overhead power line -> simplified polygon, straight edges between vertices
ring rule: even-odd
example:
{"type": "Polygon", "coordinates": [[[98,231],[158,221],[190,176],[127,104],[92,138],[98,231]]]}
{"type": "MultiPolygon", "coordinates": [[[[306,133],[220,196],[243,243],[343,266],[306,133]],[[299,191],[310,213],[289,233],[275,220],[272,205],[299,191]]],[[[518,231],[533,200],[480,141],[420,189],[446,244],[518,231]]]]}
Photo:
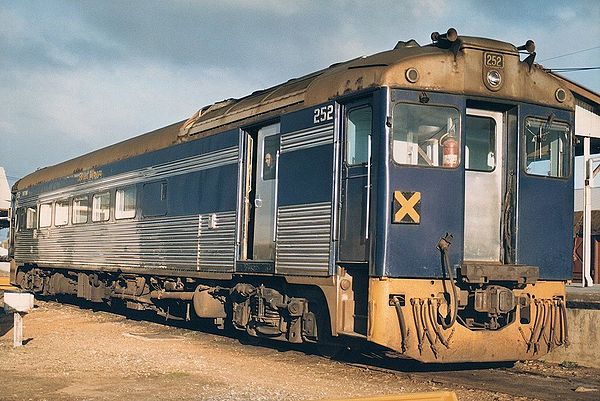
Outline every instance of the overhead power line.
{"type": "Polygon", "coordinates": [[[600,70],[600,66],[596,67],[583,67],[563,68],[545,68],[544,71],[551,72],[570,72],[583,71],[596,70],[600,70]]]}
{"type": "Polygon", "coordinates": [[[596,46],[590,48],[584,49],[569,53],[553,57],[542,60],[539,62],[543,62],[560,58],[585,52],[600,48],[600,46],[596,46]]]}

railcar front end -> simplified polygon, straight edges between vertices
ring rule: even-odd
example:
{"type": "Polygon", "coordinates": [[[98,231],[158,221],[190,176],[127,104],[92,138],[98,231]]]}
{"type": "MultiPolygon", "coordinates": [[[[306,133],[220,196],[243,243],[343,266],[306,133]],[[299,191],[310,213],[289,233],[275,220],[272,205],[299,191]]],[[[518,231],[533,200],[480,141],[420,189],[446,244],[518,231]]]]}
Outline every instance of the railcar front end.
{"type": "Polygon", "coordinates": [[[423,90],[389,89],[388,127],[378,157],[387,162],[378,172],[380,198],[377,204],[377,226],[372,235],[375,239],[375,276],[369,279],[368,339],[422,361],[491,361],[535,358],[569,342],[564,285],[570,277],[572,206],[572,140],[573,112],[564,106],[566,95],[558,83],[531,65],[533,55],[521,62],[516,49],[497,42],[464,39],[461,45],[464,58],[451,52],[456,43],[448,40],[450,54],[446,60],[435,58],[405,63],[406,79],[420,85],[423,90]]]}

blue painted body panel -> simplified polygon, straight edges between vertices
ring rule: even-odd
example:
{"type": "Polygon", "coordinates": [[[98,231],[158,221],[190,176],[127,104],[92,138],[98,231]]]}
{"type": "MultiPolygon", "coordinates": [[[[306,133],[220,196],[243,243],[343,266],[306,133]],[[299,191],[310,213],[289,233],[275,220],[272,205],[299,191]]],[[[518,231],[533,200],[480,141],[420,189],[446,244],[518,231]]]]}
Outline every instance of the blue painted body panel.
{"type": "Polygon", "coordinates": [[[325,145],[281,154],[279,162],[279,183],[278,206],[287,206],[297,204],[304,204],[331,201],[332,195],[333,157],[333,145],[325,145]]]}
{"type": "MultiPolygon", "coordinates": [[[[421,191],[421,224],[394,224],[389,213],[386,218],[387,232],[385,239],[385,258],[384,275],[392,277],[443,277],[443,272],[439,251],[436,246],[440,238],[447,232],[453,234],[454,239],[449,251],[451,263],[456,264],[462,260],[463,252],[464,212],[464,162],[456,169],[433,168],[396,164],[390,161],[389,172],[389,185],[387,197],[378,206],[378,215],[384,215],[382,208],[393,209],[393,191],[421,191]]],[[[464,119],[465,100],[463,97],[429,93],[429,104],[453,106],[461,110],[463,125],[464,119]]],[[[403,91],[393,91],[392,97],[399,101],[418,104],[419,93],[403,91]]],[[[460,144],[464,155],[464,139],[460,144]]],[[[386,145],[391,148],[391,137],[386,145]]],[[[386,177],[379,177],[380,181],[386,177]]]]}
{"type": "MultiPolygon", "coordinates": [[[[519,167],[518,172],[518,193],[516,248],[516,262],[520,264],[528,264],[540,266],[540,278],[551,280],[570,279],[572,275],[573,213],[573,174],[566,178],[553,178],[528,175],[519,167]]],[[[569,112],[527,105],[521,105],[519,113],[519,129],[522,138],[525,118],[531,116],[546,118],[550,112],[555,113],[557,121],[567,122],[573,127],[574,123],[569,112]]],[[[523,150],[519,154],[519,164],[522,164],[523,150]]],[[[518,143],[522,150],[523,139],[518,143]]]]}
{"type": "Polygon", "coordinates": [[[147,182],[141,185],[142,189],[141,196],[138,197],[143,217],[150,217],[163,216],[167,214],[168,206],[167,198],[169,189],[167,179],[147,182]]]}
{"type": "Polygon", "coordinates": [[[329,102],[323,105],[318,105],[283,115],[280,119],[280,129],[281,133],[288,133],[308,128],[331,124],[333,121],[324,120],[316,123],[314,121],[314,110],[326,105],[334,104],[333,102],[329,102]]]}
{"type": "MultiPolygon", "coordinates": [[[[331,201],[333,188],[333,144],[319,146],[280,154],[278,173],[278,206],[284,206],[331,201]]],[[[332,123],[334,121],[326,121],[314,124],[314,110],[321,106],[316,106],[282,116],[280,121],[281,135],[332,123]]]]}
{"type": "Polygon", "coordinates": [[[219,212],[236,210],[237,176],[237,165],[227,165],[224,166],[201,171],[195,173],[178,175],[168,179],[169,192],[168,203],[168,215],[173,216],[219,212]]]}

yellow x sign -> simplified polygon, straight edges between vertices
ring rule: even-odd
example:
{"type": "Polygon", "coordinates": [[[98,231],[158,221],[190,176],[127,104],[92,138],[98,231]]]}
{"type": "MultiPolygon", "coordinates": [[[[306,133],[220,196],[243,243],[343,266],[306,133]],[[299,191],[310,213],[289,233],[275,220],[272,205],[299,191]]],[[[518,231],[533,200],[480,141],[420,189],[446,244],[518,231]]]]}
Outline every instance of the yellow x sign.
{"type": "Polygon", "coordinates": [[[420,224],[420,210],[421,192],[408,192],[394,191],[394,208],[393,223],[399,223],[420,224]]]}

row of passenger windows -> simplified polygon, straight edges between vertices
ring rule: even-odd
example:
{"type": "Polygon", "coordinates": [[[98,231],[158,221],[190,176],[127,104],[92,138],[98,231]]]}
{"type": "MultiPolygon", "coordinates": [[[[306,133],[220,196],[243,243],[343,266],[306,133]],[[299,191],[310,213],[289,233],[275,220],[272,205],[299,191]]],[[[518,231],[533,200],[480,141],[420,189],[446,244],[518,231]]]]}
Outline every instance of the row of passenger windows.
{"type": "MultiPolygon", "coordinates": [[[[24,228],[30,229],[39,227],[40,228],[50,227],[54,219],[54,226],[63,226],[68,224],[70,215],[72,224],[80,224],[87,223],[90,216],[90,205],[91,207],[91,222],[97,222],[108,221],[110,218],[111,200],[111,192],[107,191],[90,195],[84,195],[48,203],[41,204],[37,207],[28,207],[26,212],[24,228]]],[[[135,185],[130,187],[120,188],[115,191],[114,207],[115,219],[126,219],[135,217],[137,196],[135,185]]]]}

